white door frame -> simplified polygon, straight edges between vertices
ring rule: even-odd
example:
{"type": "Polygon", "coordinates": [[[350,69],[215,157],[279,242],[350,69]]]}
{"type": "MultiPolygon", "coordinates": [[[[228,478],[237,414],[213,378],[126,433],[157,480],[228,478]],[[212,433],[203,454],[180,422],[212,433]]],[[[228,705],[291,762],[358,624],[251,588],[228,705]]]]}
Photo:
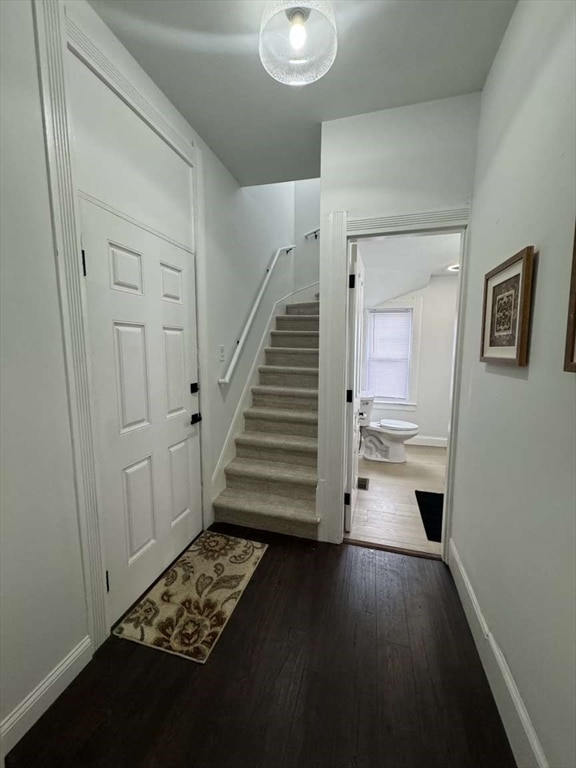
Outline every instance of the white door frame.
{"type": "MultiPolygon", "coordinates": [[[[194,144],[180,134],[101,50],[93,36],[88,37],[67,14],[63,0],[32,0],[39,68],[57,273],[62,323],[73,451],[74,469],[89,635],[95,651],[107,637],[105,578],[101,524],[98,510],[89,354],[86,333],[87,307],[82,275],[79,215],[77,207],[77,188],[74,178],[66,88],[65,59],[68,47],[193,169],[196,155],[194,144]]],[[[199,332],[198,360],[200,366],[206,352],[205,332],[199,332]]],[[[207,467],[204,441],[201,437],[202,479],[204,487],[207,467]]],[[[197,270],[197,294],[203,296],[204,268],[197,270]]],[[[193,200],[195,205],[202,196],[198,191],[199,179],[193,178],[193,200]]],[[[202,307],[197,305],[197,315],[202,315],[202,307]]]]}
{"type": "Polygon", "coordinates": [[[346,359],[345,326],[347,302],[347,243],[350,238],[389,235],[457,232],[462,234],[458,308],[455,333],[455,350],[451,392],[451,418],[449,434],[442,539],[442,559],[448,561],[451,529],[458,411],[461,379],[463,344],[463,324],[465,309],[468,265],[466,236],[469,214],[469,208],[454,209],[349,220],[345,211],[332,211],[321,225],[326,233],[321,240],[320,283],[320,339],[318,469],[319,477],[317,504],[323,539],[339,543],[343,542],[344,500],[341,491],[345,484],[346,450],[345,413],[346,359]]]}

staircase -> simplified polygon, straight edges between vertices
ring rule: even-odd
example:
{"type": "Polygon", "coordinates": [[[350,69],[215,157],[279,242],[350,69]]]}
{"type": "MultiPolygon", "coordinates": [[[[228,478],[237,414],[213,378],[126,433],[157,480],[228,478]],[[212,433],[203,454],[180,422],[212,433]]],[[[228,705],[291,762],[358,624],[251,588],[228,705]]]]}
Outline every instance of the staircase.
{"type": "Polygon", "coordinates": [[[252,406],[245,411],[245,431],[236,437],[236,456],[225,469],[227,487],[214,502],[215,520],[304,537],[315,538],[319,519],[316,514],[318,403],[319,302],[287,304],[286,314],[276,316],[276,329],[271,332],[270,346],[265,349],[265,364],[259,367],[259,384],[252,388],[252,406]]]}

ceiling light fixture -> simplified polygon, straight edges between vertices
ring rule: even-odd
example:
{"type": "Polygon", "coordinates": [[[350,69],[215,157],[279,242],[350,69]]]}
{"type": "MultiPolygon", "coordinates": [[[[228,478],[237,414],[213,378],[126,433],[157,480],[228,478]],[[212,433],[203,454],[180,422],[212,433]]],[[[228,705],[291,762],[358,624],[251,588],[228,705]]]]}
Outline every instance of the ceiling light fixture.
{"type": "Polygon", "coordinates": [[[326,74],[334,62],[337,51],[337,32],[335,18],[331,4],[326,0],[278,0],[268,3],[264,10],[261,23],[259,43],[259,52],[262,63],[267,72],[280,83],[296,86],[305,85],[316,81],[326,74]]]}
{"type": "Polygon", "coordinates": [[[454,272],[458,272],[460,268],[460,266],[459,264],[455,264],[448,267],[447,266],[447,271],[454,272]]]}

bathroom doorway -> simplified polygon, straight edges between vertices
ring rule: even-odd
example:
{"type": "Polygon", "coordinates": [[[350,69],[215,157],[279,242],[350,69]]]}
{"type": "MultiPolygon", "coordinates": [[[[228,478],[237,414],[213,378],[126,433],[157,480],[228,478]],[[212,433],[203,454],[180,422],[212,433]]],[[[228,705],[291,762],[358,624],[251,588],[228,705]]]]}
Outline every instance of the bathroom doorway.
{"type": "Polygon", "coordinates": [[[349,242],[350,284],[348,343],[348,457],[345,540],[368,546],[440,558],[442,553],[442,534],[449,446],[452,381],[454,374],[456,325],[458,310],[463,231],[437,231],[352,238],[349,242]],[[360,287],[356,273],[364,275],[360,287]]]}

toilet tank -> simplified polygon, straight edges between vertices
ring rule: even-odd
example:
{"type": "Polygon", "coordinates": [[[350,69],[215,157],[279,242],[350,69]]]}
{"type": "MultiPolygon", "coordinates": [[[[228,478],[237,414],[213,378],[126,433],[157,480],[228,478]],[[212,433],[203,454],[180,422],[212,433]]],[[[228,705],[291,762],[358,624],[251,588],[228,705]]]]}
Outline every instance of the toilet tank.
{"type": "Polygon", "coordinates": [[[374,400],[374,396],[366,393],[361,393],[360,398],[360,409],[358,422],[359,426],[366,426],[370,424],[374,400]]]}

